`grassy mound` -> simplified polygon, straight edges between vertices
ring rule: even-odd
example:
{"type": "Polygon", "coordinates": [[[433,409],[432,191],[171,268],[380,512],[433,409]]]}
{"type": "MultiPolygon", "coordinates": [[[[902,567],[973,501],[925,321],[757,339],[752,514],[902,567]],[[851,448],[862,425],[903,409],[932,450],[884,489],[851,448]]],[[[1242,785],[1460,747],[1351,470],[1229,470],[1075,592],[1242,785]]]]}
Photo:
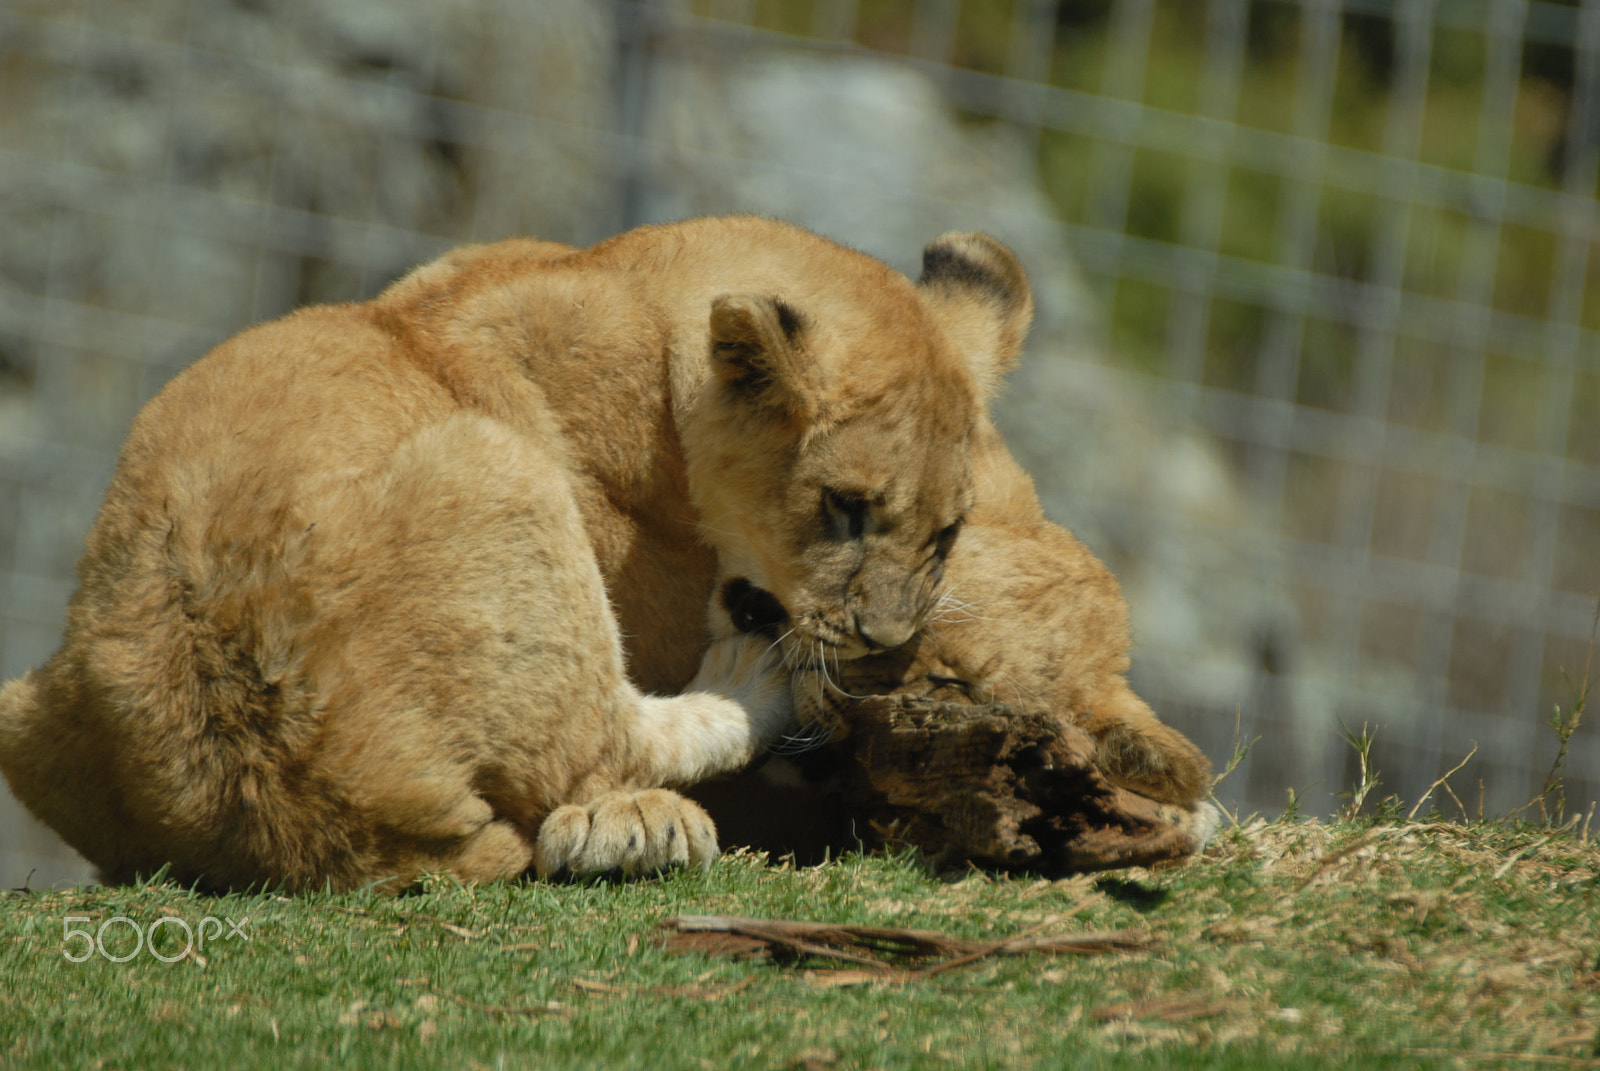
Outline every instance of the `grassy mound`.
{"type": "Polygon", "coordinates": [[[1021,1067],[1596,1066],[1600,1013],[1600,848],[1584,829],[1431,822],[1277,822],[1232,827],[1190,866],[1045,881],[980,874],[932,875],[913,856],[853,856],[805,870],[735,853],[709,870],[635,884],[460,886],[442,879],[398,900],[364,894],[203,896],[160,881],[137,887],[11,894],[0,899],[0,1058],[4,1066],[323,1066],[333,1058],[343,1067],[1021,1067]],[[918,928],[978,942],[1101,931],[1135,932],[1148,943],[1077,955],[980,955],[938,971],[801,954],[767,961],[671,954],[660,944],[664,918],[710,913],[918,928]],[[210,916],[204,952],[188,938],[210,916]]]}

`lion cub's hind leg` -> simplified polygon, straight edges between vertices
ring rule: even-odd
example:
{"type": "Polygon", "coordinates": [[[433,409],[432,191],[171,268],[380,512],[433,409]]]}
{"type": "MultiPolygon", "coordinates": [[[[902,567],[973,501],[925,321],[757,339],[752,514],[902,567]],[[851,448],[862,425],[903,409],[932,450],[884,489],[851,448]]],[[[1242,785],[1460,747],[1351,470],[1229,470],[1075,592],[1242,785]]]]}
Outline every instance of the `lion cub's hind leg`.
{"type": "Polygon", "coordinates": [[[394,565],[350,603],[357,608],[382,607],[382,621],[350,623],[369,651],[356,695],[374,712],[348,725],[339,752],[366,758],[347,778],[360,781],[369,812],[413,815],[403,830],[410,843],[437,844],[431,823],[438,797],[455,820],[454,791],[464,788],[483,812],[482,824],[451,824],[443,868],[459,875],[503,876],[535,864],[541,873],[611,871],[646,873],[677,864],[706,864],[717,854],[714,826],[700,807],[666,788],[742,767],[792,718],[786,675],[767,641],[740,637],[714,645],[685,695],[645,697],[627,680],[620,636],[558,446],[533,441],[483,417],[463,415],[428,428],[398,452],[380,500],[360,515],[359,560],[390,559],[394,565]],[[408,664],[420,650],[427,672],[395,675],[387,667],[408,664]],[[421,784],[424,772],[437,776],[437,789],[421,784]]]}
{"type": "Polygon", "coordinates": [[[490,803],[476,793],[464,770],[450,770],[444,777],[421,775],[415,766],[409,783],[397,785],[389,798],[367,797],[368,803],[377,803],[390,821],[392,857],[383,861],[396,880],[382,882],[386,891],[400,891],[413,876],[425,872],[451,874],[461,881],[491,881],[518,876],[533,867],[533,844],[523,828],[495,812],[490,803]]]}
{"type": "Polygon", "coordinates": [[[534,853],[522,831],[509,821],[497,820],[488,823],[469,837],[444,859],[439,869],[450,873],[463,881],[491,881],[522,874],[534,864],[534,853]]]}

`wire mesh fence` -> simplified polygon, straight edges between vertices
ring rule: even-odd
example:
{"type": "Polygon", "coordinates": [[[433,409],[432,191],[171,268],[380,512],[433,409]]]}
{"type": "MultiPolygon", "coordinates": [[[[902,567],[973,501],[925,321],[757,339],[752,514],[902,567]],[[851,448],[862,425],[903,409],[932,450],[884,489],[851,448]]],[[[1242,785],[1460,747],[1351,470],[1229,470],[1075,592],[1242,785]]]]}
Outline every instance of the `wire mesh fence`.
{"type": "MultiPolygon", "coordinates": [[[[910,269],[920,244],[944,229],[988,228],[1021,253],[1040,295],[1040,325],[999,415],[1049,508],[1116,568],[1133,603],[1135,684],[1167,718],[1221,759],[1238,732],[1261,740],[1220,792],[1225,801],[1276,809],[1292,787],[1316,812],[1352,777],[1340,726],[1374,725],[1385,791],[1413,800],[1476,742],[1480,753],[1453,783],[1467,812],[1503,813],[1542,789],[1557,743],[1545,719],[1577,696],[1600,590],[1600,270],[1595,270],[1600,6],[1507,0],[686,0],[315,4],[298,0],[3,0],[0,4],[0,674],[15,676],[54,650],[75,559],[133,413],[177,370],[237,329],[309,301],[361,299],[450,245],[523,233],[584,244],[631,225],[695,213],[752,210],[788,217],[910,269]]],[[[0,818],[0,878],[15,882],[56,849],[12,810],[0,818]]],[[[1571,738],[1565,792],[1572,805],[1600,796],[1600,738],[1592,718],[1571,738]]]]}

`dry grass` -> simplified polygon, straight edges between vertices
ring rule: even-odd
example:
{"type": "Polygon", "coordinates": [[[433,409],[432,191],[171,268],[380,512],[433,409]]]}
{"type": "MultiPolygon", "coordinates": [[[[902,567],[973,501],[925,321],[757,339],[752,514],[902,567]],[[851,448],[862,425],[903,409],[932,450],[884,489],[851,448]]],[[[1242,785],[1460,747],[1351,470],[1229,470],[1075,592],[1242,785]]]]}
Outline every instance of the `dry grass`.
{"type": "Polygon", "coordinates": [[[1578,821],[1561,830],[1416,821],[1384,824],[1253,821],[1224,834],[1201,861],[1185,870],[1183,926],[1206,943],[1208,965],[1191,983],[1162,992],[1148,1014],[1126,1017],[1139,1036],[1195,1044],[1260,1036],[1269,1024],[1290,1022],[1300,1029],[1280,1042],[1297,1052],[1319,1034],[1335,1049],[1339,1038],[1373,1037],[1374,1024],[1400,1042],[1396,1052],[1452,1057],[1474,1064],[1530,1061],[1594,1065],[1600,1034],[1600,851],[1578,821]],[[1172,1007],[1184,1021],[1205,1009],[1204,1022],[1173,1021],[1172,1007]]]}

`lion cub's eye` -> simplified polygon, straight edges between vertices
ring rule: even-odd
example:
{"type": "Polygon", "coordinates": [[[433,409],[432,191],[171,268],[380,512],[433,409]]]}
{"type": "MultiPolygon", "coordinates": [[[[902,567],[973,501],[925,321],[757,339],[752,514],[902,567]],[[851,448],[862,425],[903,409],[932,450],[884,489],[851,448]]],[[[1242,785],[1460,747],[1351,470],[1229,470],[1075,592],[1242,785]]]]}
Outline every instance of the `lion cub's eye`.
{"type": "Polygon", "coordinates": [[[934,554],[936,558],[943,559],[948,556],[956,541],[964,521],[960,519],[957,520],[939,531],[934,538],[934,554]]]}
{"type": "Polygon", "coordinates": [[[840,538],[860,539],[865,531],[870,505],[863,495],[826,487],[823,492],[823,510],[830,524],[840,538]]]}

